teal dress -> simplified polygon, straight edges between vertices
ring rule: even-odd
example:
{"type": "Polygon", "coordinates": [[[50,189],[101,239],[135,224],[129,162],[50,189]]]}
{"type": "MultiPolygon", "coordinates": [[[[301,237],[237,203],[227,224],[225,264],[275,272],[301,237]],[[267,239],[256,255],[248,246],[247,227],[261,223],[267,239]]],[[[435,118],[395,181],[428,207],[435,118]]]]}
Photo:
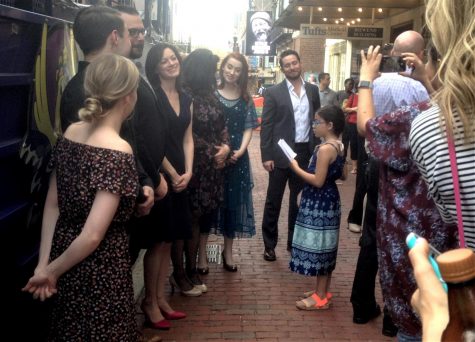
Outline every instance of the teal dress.
{"type": "MultiPolygon", "coordinates": [[[[252,196],[253,185],[249,156],[247,150],[238,160],[236,164],[228,163],[224,171],[224,200],[218,211],[217,222],[210,232],[230,238],[243,237],[251,237],[256,234],[252,196]]],[[[231,100],[225,98],[216,91],[216,94],[222,106],[228,131],[230,137],[231,151],[238,150],[241,146],[244,130],[257,127],[257,115],[253,101],[247,102],[242,98],[231,100]]]]}
{"type": "MultiPolygon", "coordinates": [[[[290,269],[295,272],[300,274],[312,276],[323,275],[328,275],[335,269],[338,245],[340,221],[341,217],[341,209],[339,192],[336,184],[336,180],[341,178],[344,165],[344,156],[338,155],[335,161],[330,164],[324,185],[320,188],[318,188],[306,183],[301,196],[301,201],[295,227],[292,248],[292,255],[290,263],[290,269]]],[[[318,147],[317,147],[310,161],[308,169],[308,173],[315,173],[318,147]]]]}

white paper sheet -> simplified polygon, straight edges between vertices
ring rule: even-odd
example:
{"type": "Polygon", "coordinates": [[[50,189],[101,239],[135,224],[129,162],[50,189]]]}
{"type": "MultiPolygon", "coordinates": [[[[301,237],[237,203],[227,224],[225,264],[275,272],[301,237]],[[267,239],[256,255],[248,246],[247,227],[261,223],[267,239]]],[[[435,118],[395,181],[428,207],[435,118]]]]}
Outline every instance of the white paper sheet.
{"type": "Polygon", "coordinates": [[[291,161],[295,158],[297,154],[293,151],[291,147],[287,144],[285,140],[281,139],[278,142],[279,147],[280,147],[288,159],[291,161]]]}

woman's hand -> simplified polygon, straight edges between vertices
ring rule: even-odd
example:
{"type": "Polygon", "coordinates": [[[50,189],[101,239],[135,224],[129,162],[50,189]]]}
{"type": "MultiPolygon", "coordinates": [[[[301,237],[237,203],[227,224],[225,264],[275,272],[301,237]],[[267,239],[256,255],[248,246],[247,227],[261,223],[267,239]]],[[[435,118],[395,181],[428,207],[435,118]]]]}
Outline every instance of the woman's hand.
{"type": "Polygon", "coordinates": [[[217,168],[219,169],[224,167],[225,166],[225,162],[230,151],[230,149],[228,145],[222,144],[224,145],[216,146],[214,147],[217,149],[217,153],[214,156],[214,160],[217,168]]]}
{"type": "Polygon", "coordinates": [[[23,291],[28,292],[32,294],[34,299],[40,299],[38,300],[43,301],[54,295],[57,291],[56,285],[57,279],[53,273],[48,271],[47,267],[35,269],[34,275],[30,278],[28,282],[22,290],[23,291]]]}
{"type": "Polygon", "coordinates": [[[402,56],[407,65],[413,68],[411,75],[405,72],[400,73],[400,75],[412,78],[422,83],[426,88],[429,94],[431,94],[435,91],[433,87],[426,70],[426,65],[422,61],[416,54],[412,53],[402,53],[402,56]]]}
{"type": "Polygon", "coordinates": [[[414,274],[418,288],[414,293],[411,300],[412,305],[419,315],[421,319],[423,327],[423,341],[439,340],[449,321],[448,302],[447,294],[445,292],[432,267],[429,262],[429,247],[427,241],[422,238],[418,238],[416,245],[409,251],[409,256],[414,269],[414,274]]]}
{"type": "Polygon", "coordinates": [[[149,214],[152,207],[153,207],[154,201],[154,191],[152,187],[148,186],[143,186],[143,194],[146,200],[141,203],[136,205],[136,216],[139,217],[144,216],[149,214]]]}
{"type": "Polygon", "coordinates": [[[408,76],[412,78],[421,82],[425,81],[427,78],[427,74],[425,69],[425,65],[417,55],[413,53],[402,53],[401,55],[408,66],[412,68],[413,72],[409,74],[405,72],[401,72],[400,74],[404,76],[408,76]]]}
{"type": "Polygon", "coordinates": [[[238,150],[234,150],[229,160],[230,163],[235,164],[242,155],[244,155],[244,151],[238,150]]]}
{"type": "Polygon", "coordinates": [[[378,44],[374,49],[372,45],[368,49],[366,56],[363,49],[361,51],[361,59],[362,63],[360,71],[360,80],[369,81],[373,81],[380,76],[379,69],[382,57],[382,54],[379,53],[380,47],[378,44]]]}
{"type": "Polygon", "coordinates": [[[177,177],[172,180],[172,187],[173,191],[177,193],[181,192],[186,189],[192,176],[191,172],[187,172],[189,173],[184,173],[184,174],[177,177]]]}
{"type": "Polygon", "coordinates": [[[294,171],[300,168],[299,164],[298,163],[294,158],[290,163],[289,167],[294,171]]]}

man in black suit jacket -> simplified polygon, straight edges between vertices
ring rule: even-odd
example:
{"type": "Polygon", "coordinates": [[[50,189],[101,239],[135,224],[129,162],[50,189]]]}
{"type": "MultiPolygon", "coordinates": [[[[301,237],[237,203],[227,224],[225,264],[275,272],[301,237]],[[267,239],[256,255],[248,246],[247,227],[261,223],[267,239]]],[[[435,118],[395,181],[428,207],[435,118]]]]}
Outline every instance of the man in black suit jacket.
{"type": "Polygon", "coordinates": [[[276,261],[275,250],[278,239],[278,221],[283,195],[288,181],[290,191],[289,204],[287,250],[291,250],[294,227],[298,211],[297,197],[303,186],[303,181],[296,176],[289,168],[289,162],[277,143],[280,139],[284,139],[297,154],[296,159],[301,167],[305,169],[307,166],[315,145],[315,138],[312,131],[312,123],[315,113],[320,107],[320,100],[317,86],[304,82],[301,76],[301,65],[300,58],[297,52],[292,50],[285,50],[280,56],[280,66],[286,78],[283,82],[270,88],[266,92],[262,116],[261,135],[261,156],[264,168],[269,172],[269,181],[263,217],[262,230],[265,248],[264,259],[268,261],[276,261]]]}

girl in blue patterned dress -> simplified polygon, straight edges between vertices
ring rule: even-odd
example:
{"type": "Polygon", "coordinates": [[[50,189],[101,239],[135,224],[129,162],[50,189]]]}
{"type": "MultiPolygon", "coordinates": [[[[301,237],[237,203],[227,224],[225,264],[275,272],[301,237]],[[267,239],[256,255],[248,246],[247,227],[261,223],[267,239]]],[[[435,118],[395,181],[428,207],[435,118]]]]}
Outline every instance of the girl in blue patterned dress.
{"type": "Polygon", "coordinates": [[[345,124],[344,113],[339,107],[331,105],[321,108],[316,114],[313,123],[313,131],[316,136],[322,138],[323,143],[316,147],[307,171],[300,168],[296,160],[292,160],[290,167],[306,183],[301,196],[301,201],[294,232],[290,265],[291,270],[300,274],[317,277],[315,290],[308,293],[308,297],[296,302],[297,309],[308,310],[328,309],[331,298],[329,290],[332,271],[335,269],[341,216],[339,192],[335,180],[346,178],[346,170],[344,166],[343,145],[338,139],[343,130],[345,124]]]}
{"type": "Polygon", "coordinates": [[[224,187],[224,201],[219,210],[217,225],[213,232],[224,235],[223,266],[227,271],[236,272],[238,267],[233,263],[232,246],[235,237],[252,237],[255,233],[255,226],[252,197],[252,189],[253,185],[249,157],[247,149],[252,136],[252,129],[257,127],[257,116],[254,104],[247,91],[248,75],[248,65],[244,56],[238,53],[230,53],[222,62],[219,73],[221,82],[216,94],[222,106],[230,139],[232,151],[224,172],[225,176],[224,187]]]}

